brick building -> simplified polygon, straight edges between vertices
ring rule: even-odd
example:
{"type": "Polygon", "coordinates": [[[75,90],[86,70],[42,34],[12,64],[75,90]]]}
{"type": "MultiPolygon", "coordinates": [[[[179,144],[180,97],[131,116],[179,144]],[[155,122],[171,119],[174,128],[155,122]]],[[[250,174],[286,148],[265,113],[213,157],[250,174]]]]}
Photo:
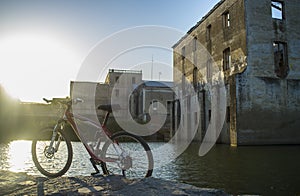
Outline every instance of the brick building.
{"type": "MultiPolygon", "coordinates": [[[[223,129],[219,138],[219,142],[235,145],[262,144],[300,144],[300,138],[300,35],[299,31],[300,27],[300,2],[296,0],[222,0],[193,27],[188,31],[186,35],[173,46],[174,54],[174,69],[179,70],[183,75],[194,87],[198,94],[198,100],[201,106],[200,113],[201,122],[199,129],[198,139],[202,138],[209,123],[210,115],[210,107],[208,94],[205,87],[214,77],[214,71],[223,71],[227,96],[227,114],[223,129]],[[203,55],[203,47],[209,55],[203,55]]],[[[182,83],[182,77],[174,72],[174,83],[182,83]]]]}

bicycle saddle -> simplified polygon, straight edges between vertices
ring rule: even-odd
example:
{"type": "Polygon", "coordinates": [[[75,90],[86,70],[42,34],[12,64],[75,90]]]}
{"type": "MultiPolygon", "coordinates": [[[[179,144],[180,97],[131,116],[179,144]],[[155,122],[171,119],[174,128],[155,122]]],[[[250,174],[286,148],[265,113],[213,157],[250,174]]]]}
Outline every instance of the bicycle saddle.
{"type": "Polygon", "coordinates": [[[116,111],[121,109],[120,105],[118,104],[106,104],[104,105],[100,105],[99,104],[98,109],[109,112],[111,113],[113,110],[116,111]]]}

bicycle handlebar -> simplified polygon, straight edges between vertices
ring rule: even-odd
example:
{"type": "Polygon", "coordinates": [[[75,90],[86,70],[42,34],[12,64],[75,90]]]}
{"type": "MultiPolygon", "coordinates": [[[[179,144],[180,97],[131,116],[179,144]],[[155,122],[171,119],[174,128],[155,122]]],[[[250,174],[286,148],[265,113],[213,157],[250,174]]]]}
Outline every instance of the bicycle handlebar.
{"type": "Polygon", "coordinates": [[[45,98],[42,99],[47,103],[51,103],[52,101],[53,100],[49,100],[45,98]]]}
{"type": "Polygon", "coordinates": [[[83,101],[82,99],[78,98],[71,100],[73,99],[65,100],[49,100],[45,98],[42,99],[47,103],[51,103],[55,102],[66,105],[71,105],[73,102],[73,104],[82,103],[83,101]]]}

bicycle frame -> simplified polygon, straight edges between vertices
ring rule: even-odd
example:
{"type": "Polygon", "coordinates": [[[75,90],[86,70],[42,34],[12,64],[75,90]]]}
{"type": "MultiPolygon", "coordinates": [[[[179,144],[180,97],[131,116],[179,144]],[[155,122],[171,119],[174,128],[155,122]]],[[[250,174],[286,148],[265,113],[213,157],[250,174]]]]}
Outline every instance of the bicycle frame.
{"type": "MultiPolygon", "coordinates": [[[[57,130],[63,127],[58,127],[61,126],[66,126],[61,124],[63,123],[70,124],[70,125],[72,129],[79,139],[83,144],[88,153],[93,160],[100,162],[113,162],[117,160],[110,158],[105,158],[98,157],[87,143],[83,141],[82,137],[81,139],[80,131],[77,125],[76,124],[75,120],[78,120],[86,122],[95,128],[103,130],[105,135],[110,139],[111,135],[111,133],[105,126],[109,116],[109,112],[107,112],[103,121],[102,125],[99,126],[99,123],[95,122],[90,119],[80,115],[74,114],[70,111],[70,105],[67,105],[67,107],[64,112],[63,116],[57,121],[57,123],[54,128],[53,131],[51,142],[49,146],[48,153],[51,153],[51,150],[57,151],[59,147],[60,141],[60,137],[54,148],[53,147],[54,141],[57,134],[57,130]]],[[[95,146],[96,148],[94,149],[98,149],[100,146],[100,144],[102,141],[101,142],[99,138],[95,146]]]]}

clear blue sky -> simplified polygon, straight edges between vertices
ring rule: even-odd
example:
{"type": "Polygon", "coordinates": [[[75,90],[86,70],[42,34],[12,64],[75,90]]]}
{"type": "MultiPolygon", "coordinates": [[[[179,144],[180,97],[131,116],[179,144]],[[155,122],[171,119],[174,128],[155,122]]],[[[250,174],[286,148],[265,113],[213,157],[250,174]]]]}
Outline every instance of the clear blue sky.
{"type": "Polygon", "coordinates": [[[81,63],[93,46],[106,37],[116,32],[126,28],[143,25],[161,25],[171,27],[183,32],[187,31],[201,19],[219,0],[129,0],[125,1],[117,0],[91,0],[87,1],[79,0],[66,1],[60,0],[43,1],[23,0],[0,0],[0,60],[0,83],[12,96],[20,98],[23,101],[40,101],[42,97],[64,97],[68,95],[69,91],[69,81],[75,79],[81,63]],[[30,59],[31,53],[40,58],[30,59]]]}

